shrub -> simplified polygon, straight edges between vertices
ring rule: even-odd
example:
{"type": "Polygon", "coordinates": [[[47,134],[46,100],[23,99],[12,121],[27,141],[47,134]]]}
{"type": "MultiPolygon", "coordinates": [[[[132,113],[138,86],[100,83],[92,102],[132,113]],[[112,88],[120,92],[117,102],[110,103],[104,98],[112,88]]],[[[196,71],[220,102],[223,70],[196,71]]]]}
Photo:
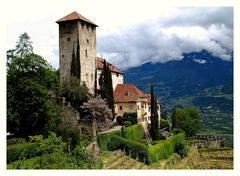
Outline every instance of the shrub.
{"type": "Polygon", "coordinates": [[[67,146],[71,146],[70,147],[71,152],[80,142],[80,135],[78,131],[73,129],[74,128],[69,127],[65,125],[61,125],[58,131],[58,136],[61,136],[62,137],[62,141],[68,144],[67,145],[67,146]]]}
{"type": "Polygon", "coordinates": [[[131,126],[133,124],[129,121],[124,121],[123,124],[125,127],[131,126]]]}
{"type": "Polygon", "coordinates": [[[177,128],[174,128],[172,131],[174,134],[185,133],[185,131],[181,129],[177,128]]]}
{"type": "Polygon", "coordinates": [[[160,128],[164,128],[167,127],[167,129],[170,133],[172,131],[171,127],[172,129],[172,125],[169,120],[166,120],[161,118],[160,121],[160,128]]]}
{"type": "Polygon", "coordinates": [[[121,136],[121,131],[115,131],[113,132],[101,134],[98,135],[97,138],[100,149],[104,151],[105,149],[105,151],[108,150],[108,146],[110,142],[111,144],[111,140],[112,136],[117,135],[121,136]]]}
{"type": "Polygon", "coordinates": [[[182,142],[178,143],[175,145],[176,154],[177,152],[181,157],[182,158],[186,156],[187,154],[186,144],[182,142]]]}
{"type": "Polygon", "coordinates": [[[161,141],[157,144],[151,147],[149,147],[149,151],[150,159],[151,162],[155,162],[162,159],[166,159],[176,151],[176,144],[185,141],[185,133],[180,133],[178,134],[173,136],[167,139],[168,140],[161,141]]]}
{"type": "Polygon", "coordinates": [[[108,149],[111,150],[121,149],[126,151],[126,154],[130,155],[131,157],[135,159],[138,158],[139,161],[143,162],[150,163],[148,150],[147,146],[146,146],[143,144],[126,139],[119,136],[114,135],[111,139],[111,143],[109,143],[108,149]]]}
{"type": "Polygon", "coordinates": [[[40,169],[40,158],[42,157],[38,156],[35,156],[37,157],[29,158],[31,159],[20,160],[13,162],[7,165],[7,169],[40,169]]]}
{"type": "Polygon", "coordinates": [[[40,154],[39,150],[39,144],[37,143],[22,143],[24,144],[19,144],[11,145],[7,147],[7,163],[13,162],[14,161],[23,159],[27,158],[31,158],[40,154]]]}
{"type": "Polygon", "coordinates": [[[43,142],[40,143],[40,147],[39,148],[40,152],[45,153],[61,152],[65,149],[66,145],[66,143],[64,142],[62,142],[62,138],[61,137],[57,137],[56,134],[51,132],[49,136],[47,137],[49,138],[44,139],[43,142]]]}
{"type": "Polygon", "coordinates": [[[142,142],[143,136],[144,138],[144,133],[140,124],[136,124],[131,126],[130,126],[124,129],[123,132],[124,130],[123,134],[124,138],[126,138],[130,140],[138,142],[142,142]]]}
{"type": "Polygon", "coordinates": [[[29,142],[42,142],[43,140],[43,135],[37,135],[33,136],[29,136],[29,142]]]}
{"type": "Polygon", "coordinates": [[[25,138],[12,138],[7,140],[7,145],[21,144],[26,143],[26,142],[25,138]]]}
{"type": "Polygon", "coordinates": [[[122,120],[124,121],[122,122],[129,121],[130,121],[132,125],[139,123],[138,122],[137,117],[137,113],[124,113],[123,116],[122,120]]]}

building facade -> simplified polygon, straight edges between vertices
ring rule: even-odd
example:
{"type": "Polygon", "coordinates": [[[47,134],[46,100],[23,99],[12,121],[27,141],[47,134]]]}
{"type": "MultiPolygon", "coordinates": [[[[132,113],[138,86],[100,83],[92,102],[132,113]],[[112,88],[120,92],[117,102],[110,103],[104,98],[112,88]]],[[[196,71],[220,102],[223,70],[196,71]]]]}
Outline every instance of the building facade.
{"type": "MultiPolygon", "coordinates": [[[[149,94],[145,94],[134,85],[131,83],[127,84],[118,84],[115,89],[114,92],[115,112],[115,117],[120,116],[122,117],[124,113],[137,113],[138,118],[138,122],[146,122],[150,123],[151,109],[151,95],[149,94]]],[[[160,120],[160,103],[158,100],[157,104],[158,108],[158,114],[160,120]]]]}

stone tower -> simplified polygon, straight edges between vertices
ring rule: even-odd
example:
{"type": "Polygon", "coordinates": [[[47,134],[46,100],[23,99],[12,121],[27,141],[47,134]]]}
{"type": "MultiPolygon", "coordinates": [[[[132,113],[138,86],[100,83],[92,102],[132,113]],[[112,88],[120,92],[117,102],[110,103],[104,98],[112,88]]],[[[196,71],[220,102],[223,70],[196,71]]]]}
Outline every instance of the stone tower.
{"type": "Polygon", "coordinates": [[[95,92],[94,91],[94,87],[96,64],[96,29],[97,25],[81,15],[76,12],[72,12],[72,13],[60,19],[55,23],[59,23],[59,66],[60,82],[60,86],[63,86],[64,84],[68,84],[70,79],[70,75],[74,75],[80,79],[81,84],[85,83],[91,93],[95,92]]]}

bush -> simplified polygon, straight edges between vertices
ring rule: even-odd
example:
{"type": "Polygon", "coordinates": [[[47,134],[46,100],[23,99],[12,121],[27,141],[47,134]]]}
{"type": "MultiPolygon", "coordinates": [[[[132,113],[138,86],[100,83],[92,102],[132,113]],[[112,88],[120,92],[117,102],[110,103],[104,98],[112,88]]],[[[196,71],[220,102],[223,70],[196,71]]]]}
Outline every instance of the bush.
{"type": "Polygon", "coordinates": [[[161,118],[160,121],[160,128],[164,128],[167,127],[167,131],[171,132],[172,130],[172,125],[169,120],[165,120],[161,118]]]}
{"type": "Polygon", "coordinates": [[[185,141],[185,133],[181,133],[166,139],[168,140],[161,141],[157,144],[151,147],[149,147],[149,151],[150,159],[151,162],[155,162],[162,159],[166,159],[175,152],[176,152],[176,144],[185,141]]]}
{"type": "Polygon", "coordinates": [[[9,163],[18,160],[26,159],[34,157],[40,154],[39,148],[39,144],[37,143],[22,143],[24,144],[19,144],[11,145],[7,147],[7,163],[9,163]]]}
{"type": "Polygon", "coordinates": [[[43,135],[36,135],[34,136],[29,136],[29,142],[38,142],[38,143],[43,141],[43,135]]]}
{"type": "MultiPolygon", "coordinates": [[[[102,166],[100,162],[97,162],[91,158],[87,158],[87,160],[80,157],[76,158],[75,153],[74,155],[70,155],[60,152],[53,152],[55,153],[47,154],[43,154],[42,156],[38,156],[30,159],[16,161],[12,163],[7,165],[7,169],[100,169],[102,166]]],[[[80,156],[79,153],[76,155],[80,156]]]]}
{"type": "Polygon", "coordinates": [[[132,125],[133,124],[129,121],[124,121],[123,124],[123,126],[127,127],[132,125]]]}
{"type": "Polygon", "coordinates": [[[179,143],[178,142],[175,146],[175,150],[177,154],[178,153],[181,157],[182,158],[186,156],[187,154],[186,144],[182,142],[179,143]]]}
{"type": "Polygon", "coordinates": [[[69,146],[70,144],[70,150],[72,151],[76,146],[80,144],[80,135],[78,131],[73,129],[73,128],[63,125],[61,125],[59,129],[57,134],[62,137],[62,141],[68,144],[66,145],[69,146]]]}
{"type": "Polygon", "coordinates": [[[142,128],[140,124],[136,124],[131,126],[130,126],[126,128],[124,128],[123,133],[124,138],[134,141],[142,143],[142,140],[144,136],[144,133],[142,128]]]}
{"type": "Polygon", "coordinates": [[[111,144],[111,140],[112,136],[116,135],[121,136],[121,131],[115,131],[113,132],[101,134],[98,135],[97,138],[100,149],[104,151],[108,150],[108,146],[110,142],[111,144]]]}
{"type": "Polygon", "coordinates": [[[120,149],[125,150],[126,154],[127,154],[133,158],[136,159],[136,157],[139,161],[143,162],[150,163],[148,150],[147,146],[146,146],[143,144],[126,139],[119,136],[114,135],[111,139],[111,144],[110,142],[108,148],[109,150],[113,150],[120,149]]]}
{"type": "Polygon", "coordinates": [[[7,145],[21,144],[26,143],[26,142],[25,138],[12,138],[7,140],[7,145]]]}
{"type": "Polygon", "coordinates": [[[171,131],[175,134],[184,133],[185,133],[185,131],[181,129],[175,128],[171,131]]]}
{"type": "Polygon", "coordinates": [[[40,152],[44,153],[48,153],[49,155],[49,153],[58,152],[63,152],[66,146],[66,143],[64,142],[62,142],[62,138],[61,137],[57,137],[56,134],[51,132],[49,136],[47,137],[49,138],[44,139],[43,142],[40,143],[40,147],[39,148],[40,152]]]}
{"type": "Polygon", "coordinates": [[[138,122],[137,117],[137,113],[124,113],[123,116],[122,121],[123,119],[123,123],[126,121],[130,121],[132,125],[139,123],[138,122]]]}

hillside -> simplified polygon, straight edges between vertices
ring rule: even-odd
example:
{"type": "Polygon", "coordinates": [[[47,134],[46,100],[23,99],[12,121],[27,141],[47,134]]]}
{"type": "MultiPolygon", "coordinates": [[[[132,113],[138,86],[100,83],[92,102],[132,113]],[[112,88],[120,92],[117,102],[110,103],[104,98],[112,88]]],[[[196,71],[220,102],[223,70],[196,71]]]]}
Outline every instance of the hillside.
{"type": "Polygon", "coordinates": [[[212,132],[216,134],[227,133],[232,133],[233,119],[232,121],[233,111],[233,61],[225,61],[219,58],[215,57],[205,50],[200,51],[202,52],[195,52],[184,54],[182,60],[175,61],[171,61],[164,63],[146,63],[139,67],[129,69],[125,71],[125,83],[132,82],[142,90],[145,92],[149,92],[150,86],[150,82],[154,82],[156,95],[160,98],[161,102],[162,110],[167,110],[170,114],[174,107],[179,107],[196,106],[201,110],[203,117],[202,115],[203,125],[202,132],[212,132]]]}

